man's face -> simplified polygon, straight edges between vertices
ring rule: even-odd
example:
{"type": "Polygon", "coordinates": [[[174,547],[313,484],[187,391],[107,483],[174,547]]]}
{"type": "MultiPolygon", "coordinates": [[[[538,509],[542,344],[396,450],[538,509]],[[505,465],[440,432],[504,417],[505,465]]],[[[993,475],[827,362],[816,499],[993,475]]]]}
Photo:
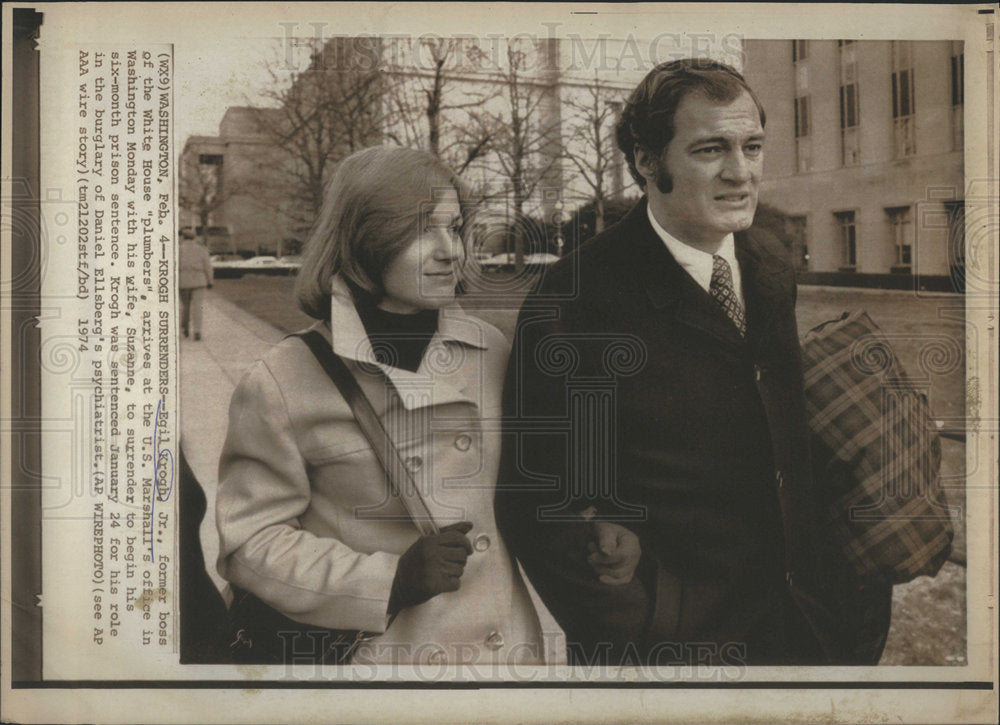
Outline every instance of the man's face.
{"type": "Polygon", "coordinates": [[[650,204],[655,217],[664,229],[679,240],[707,252],[715,252],[726,234],[748,228],[754,217],[763,162],[763,130],[758,109],[750,95],[744,92],[732,102],[715,102],[695,91],[684,98],[676,110],[674,120],[675,134],[659,159],[647,159],[643,171],[646,178],[650,204]]]}

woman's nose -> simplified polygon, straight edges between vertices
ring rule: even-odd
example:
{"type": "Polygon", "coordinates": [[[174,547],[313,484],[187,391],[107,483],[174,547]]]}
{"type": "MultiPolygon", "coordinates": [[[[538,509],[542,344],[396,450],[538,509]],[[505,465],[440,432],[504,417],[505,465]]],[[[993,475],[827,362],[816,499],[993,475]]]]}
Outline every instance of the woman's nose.
{"type": "Polygon", "coordinates": [[[457,231],[450,229],[443,229],[436,237],[437,241],[434,252],[435,258],[442,261],[453,261],[460,258],[464,250],[461,237],[457,231]]]}

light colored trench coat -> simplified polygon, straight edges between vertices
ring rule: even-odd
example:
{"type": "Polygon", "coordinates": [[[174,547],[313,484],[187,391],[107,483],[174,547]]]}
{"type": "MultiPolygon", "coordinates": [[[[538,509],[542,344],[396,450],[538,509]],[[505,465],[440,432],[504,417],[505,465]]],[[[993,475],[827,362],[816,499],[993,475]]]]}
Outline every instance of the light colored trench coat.
{"type": "Polygon", "coordinates": [[[233,395],[229,415],[229,429],[220,464],[217,521],[220,539],[219,574],[297,621],[319,626],[382,633],[357,652],[356,660],[383,663],[565,663],[565,640],[559,627],[510,556],[497,531],[493,508],[494,487],[499,464],[501,392],[509,344],[497,328],[465,314],[457,304],[441,310],[438,328],[416,373],[378,363],[345,284],[335,281],[330,327],[314,324],[346,362],[385,425],[439,526],[468,519],[475,551],[469,556],[458,591],[441,594],[422,604],[402,610],[386,630],[388,601],[399,558],[420,535],[398,500],[389,496],[383,471],[342,396],[301,339],[286,338],[250,369],[233,395]]]}
{"type": "Polygon", "coordinates": [[[205,287],[213,284],[214,272],[209,253],[205,247],[192,240],[185,240],[179,245],[180,259],[178,270],[178,286],[182,289],[187,289],[205,287]]]}

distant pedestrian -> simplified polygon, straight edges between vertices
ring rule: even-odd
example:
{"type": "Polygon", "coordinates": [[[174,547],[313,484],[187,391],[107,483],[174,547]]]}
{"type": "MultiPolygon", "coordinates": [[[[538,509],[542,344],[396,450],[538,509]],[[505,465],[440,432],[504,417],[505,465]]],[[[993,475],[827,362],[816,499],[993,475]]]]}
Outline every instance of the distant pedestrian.
{"type": "Polygon", "coordinates": [[[188,233],[182,233],[183,239],[180,245],[179,283],[180,293],[182,330],[185,338],[192,332],[195,341],[201,340],[202,318],[202,306],[205,289],[213,287],[213,269],[208,251],[197,239],[188,233]]]}

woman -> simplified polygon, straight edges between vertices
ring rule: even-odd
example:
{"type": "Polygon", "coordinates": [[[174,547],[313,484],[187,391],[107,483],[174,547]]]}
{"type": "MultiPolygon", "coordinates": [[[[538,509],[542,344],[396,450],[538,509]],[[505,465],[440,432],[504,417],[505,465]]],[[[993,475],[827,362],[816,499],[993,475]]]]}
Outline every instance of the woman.
{"type": "Polygon", "coordinates": [[[442,532],[422,537],[398,499],[389,494],[385,474],[345,400],[301,339],[289,337],[277,345],[247,373],[232,398],[228,435],[221,460],[217,515],[221,542],[219,571],[226,579],[297,622],[334,629],[360,630],[379,635],[359,648],[354,659],[379,663],[508,663],[565,661],[562,633],[511,558],[496,529],[492,503],[500,449],[499,431],[481,421],[499,419],[501,388],[510,345],[494,326],[466,315],[455,302],[455,291],[466,254],[460,231],[464,220],[461,181],[433,155],[403,148],[377,147],[358,152],[341,161],[331,180],[296,283],[298,302],[349,368],[385,426],[442,532]]]}

